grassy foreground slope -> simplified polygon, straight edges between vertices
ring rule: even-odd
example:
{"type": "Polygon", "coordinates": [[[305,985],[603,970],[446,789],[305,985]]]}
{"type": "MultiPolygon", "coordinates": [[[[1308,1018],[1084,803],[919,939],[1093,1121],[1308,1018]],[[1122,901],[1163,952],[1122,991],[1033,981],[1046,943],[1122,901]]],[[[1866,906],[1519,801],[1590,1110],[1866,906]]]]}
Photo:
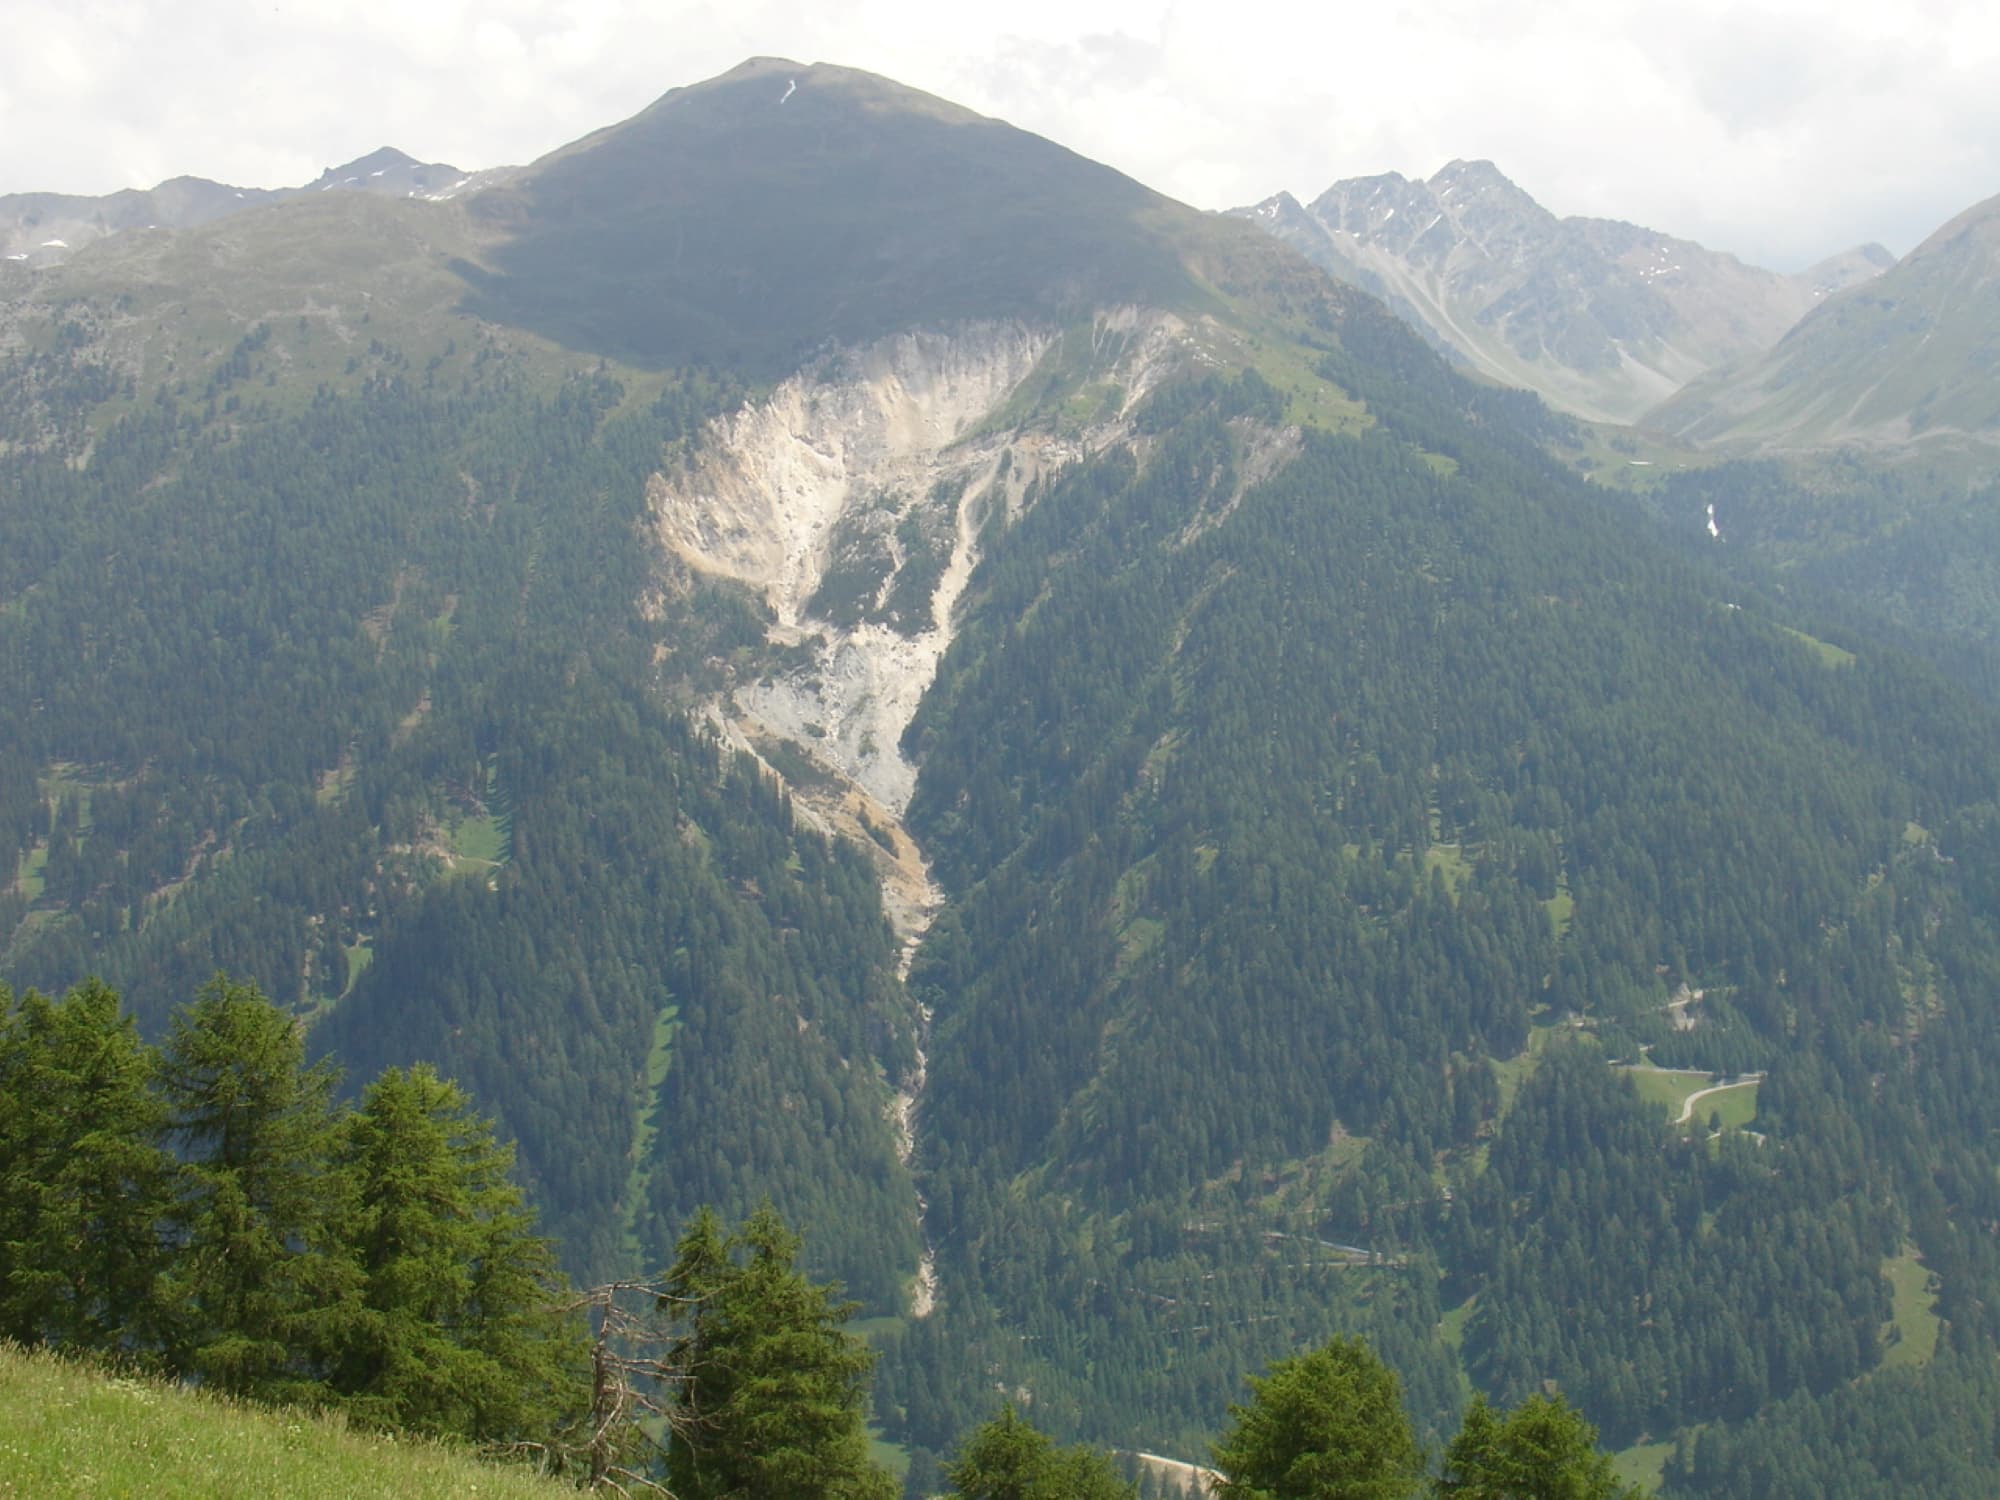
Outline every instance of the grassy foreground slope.
{"type": "Polygon", "coordinates": [[[0,1495],[194,1497],[204,1500],[279,1495],[298,1497],[550,1497],[570,1492],[557,1481],[489,1462],[449,1447],[351,1432],[339,1419],[249,1407],[150,1381],[112,1376],[56,1357],[0,1345],[0,1495]]]}

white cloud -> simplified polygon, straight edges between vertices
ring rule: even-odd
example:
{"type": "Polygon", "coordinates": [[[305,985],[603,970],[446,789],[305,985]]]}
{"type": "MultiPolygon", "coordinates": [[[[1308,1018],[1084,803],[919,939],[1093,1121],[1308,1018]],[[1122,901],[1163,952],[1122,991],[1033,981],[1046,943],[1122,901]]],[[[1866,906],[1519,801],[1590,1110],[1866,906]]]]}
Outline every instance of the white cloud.
{"type": "Polygon", "coordinates": [[[1253,201],[1283,186],[1308,197],[1340,177],[1390,170],[1425,176],[1454,156],[1489,157],[1552,209],[1628,218],[1770,263],[1795,265],[1868,237],[1903,251],[1941,221],[2000,187],[2000,17],[1989,4],[1940,0],[1893,6],[1837,0],[1687,0],[1673,8],[1639,0],[1430,0],[1309,7],[1269,0],[1017,0],[978,14],[924,0],[395,0],[8,0],[8,46],[0,52],[0,190],[110,191],[185,171],[257,186],[299,181],[384,143],[468,167],[529,159],[757,52],[862,66],[1002,116],[1207,208],[1253,201]]]}

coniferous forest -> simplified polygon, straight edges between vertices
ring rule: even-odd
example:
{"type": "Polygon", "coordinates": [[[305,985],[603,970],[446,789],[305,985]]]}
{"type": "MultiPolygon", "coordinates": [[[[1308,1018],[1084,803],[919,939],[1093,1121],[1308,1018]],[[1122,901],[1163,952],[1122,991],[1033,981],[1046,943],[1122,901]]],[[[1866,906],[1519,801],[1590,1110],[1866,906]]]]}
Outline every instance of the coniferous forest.
{"type": "MultiPolygon", "coordinates": [[[[1723,464],[1616,495],[1564,467],[1568,419],[1455,374],[1383,309],[1234,222],[1195,215],[984,121],[977,169],[1067,226],[1052,238],[1024,218],[999,292],[907,226],[963,124],[840,77],[800,103],[913,166],[846,181],[829,283],[826,327],[1037,339],[1032,374],[926,452],[934,469],[812,534],[794,619],[757,583],[692,562],[661,519],[770,410],[854,404],[842,351],[759,323],[732,342],[687,287],[727,274],[732,307],[803,266],[713,223],[670,265],[673,317],[627,318],[619,289],[655,273],[619,260],[525,302],[563,235],[536,215],[622,213],[586,149],[509,197],[365,210],[424,244],[422,264],[327,266],[339,205],[284,210],[323,258],[226,287],[118,279],[117,243],[8,309],[0,381],[0,974],[11,994],[0,1064],[0,1333],[133,1360],[196,1385],[342,1409],[361,1424],[635,1463],[590,1442],[593,1285],[646,1282],[682,1311],[661,1408],[718,1439],[660,1459],[675,1494],[893,1494],[862,1429],[908,1458],[907,1494],[1106,1495],[1159,1490],[1137,1453],[1214,1466],[1228,1495],[1615,1493],[1635,1474],[1672,1496],[1953,1496],[1996,1488],[2000,1271],[2000,706],[1985,512],[1932,503],[1914,473],[1723,464]],[[937,637],[942,655],[894,750],[914,779],[906,808],[859,800],[828,741],[742,732],[756,694],[857,692],[815,643],[877,631],[893,653],[937,637]],[[821,1420],[806,1458],[755,1439],[760,1393],[786,1384],[821,1420]],[[1688,524],[1713,503],[1745,519],[1727,556],[1688,524]],[[1074,270],[1115,249],[1147,274],[1101,280],[1074,270]],[[1556,1452],[1568,1491],[1509,1468],[1556,1452]]],[[[641,118],[665,175],[677,120],[733,121],[728,81],[641,118]]],[[[812,174],[761,133],[736,163],[750,189],[812,174]]],[[[745,523],[704,490],[717,549],[745,523]]],[[[665,179],[647,213],[682,213],[692,187],[665,179]]]]}

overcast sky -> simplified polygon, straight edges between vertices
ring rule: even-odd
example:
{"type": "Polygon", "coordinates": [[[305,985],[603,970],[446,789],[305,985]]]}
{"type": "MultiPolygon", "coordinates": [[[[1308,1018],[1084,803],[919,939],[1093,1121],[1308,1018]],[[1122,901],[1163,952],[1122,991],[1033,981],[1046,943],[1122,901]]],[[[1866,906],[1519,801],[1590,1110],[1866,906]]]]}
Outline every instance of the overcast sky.
{"type": "Polygon", "coordinates": [[[1020,0],[976,10],[932,0],[125,0],[4,0],[6,43],[0,47],[0,191],[105,192],[186,172],[256,187],[298,184],[382,144],[471,168],[527,160],[756,53],[867,67],[1034,130],[1205,209],[1251,203],[1283,187],[1307,199],[1338,178],[1394,170],[1425,177],[1453,157],[1487,157],[1552,210],[1628,219],[1786,270],[1871,238],[1902,254],[1952,214],[2000,191],[2000,7],[1989,0],[1752,0],[1370,0],[1176,0],[1020,0]]]}

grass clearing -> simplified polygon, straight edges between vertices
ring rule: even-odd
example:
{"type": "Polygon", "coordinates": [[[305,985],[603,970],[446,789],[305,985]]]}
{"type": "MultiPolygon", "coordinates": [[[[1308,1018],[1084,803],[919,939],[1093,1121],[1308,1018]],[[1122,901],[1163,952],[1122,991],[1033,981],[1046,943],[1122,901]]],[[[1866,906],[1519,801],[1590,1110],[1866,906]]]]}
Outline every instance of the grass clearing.
{"type": "Polygon", "coordinates": [[[38,841],[34,846],[21,856],[17,865],[16,884],[30,901],[39,900],[44,893],[46,884],[44,874],[49,852],[47,841],[38,841]]]}
{"type": "Polygon", "coordinates": [[[1718,1085],[1716,1074],[1701,1070],[1664,1069],[1647,1066],[1622,1066],[1618,1069],[1631,1079],[1642,1099],[1664,1106],[1672,1120],[1679,1121],[1692,1096],[1706,1094],[1695,1102],[1689,1123],[1705,1129],[1712,1114],[1719,1117],[1722,1130],[1743,1129],[1756,1119],[1760,1078],[1718,1085]]]}
{"type": "Polygon", "coordinates": [[[1500,1101],[1499,1117],[1504,1119],[1522,1085],[1535,1069],[1552,1036],[1561,1028],[1544,1025],[1531,1025],[1527,1049],[1515,1058],[1492,1061],[1499,1089],[1500,1101]]]}
{"type": "Polygon", "coordinates": [[[846,1325],[847,1331],[866,1340],[872,1345],[880,1347],[906,1333],[909,1320],[899,1315],[882,1316],[852,1319],[846,1325]]]}
{"type": "Polygon", "coordinates": [[[1936,1311],[1936,1279],[1923,1264],[1914,1246],[1906,1246],[1901,1253],[1882,1262],[1882,1274],[1890,1283],[1892,1295],[1891,1319],[1881,1327],[1882,1368],[1917,1367],[1928,1363],[1935,1355],[1942,1323],[1936,1311]]]}
{"type": "Polygon", "coordinates": [[[1719,460],[1714,455],[1685,448],[1658,436],[1610,423],[1577,422],[1580,444],[1559,455],[1573,468],[1599,484],[1629,492],[1651,490],[1661,485],[1668,475],[1676,471],[1710,467],[1719,460]]]}
{"type": "Polygon", "coordinates": [[[1744,1129],[1756,1120],[1759,1080],[1752,1080],[1726,1088],[1698,1102],[1695,1108],[1695,1122],[1705,1125],[1712,1113],[1719,1117],[1721,1130],[1744,1129]]]}
{"type": "Polygon", "coordinates": [[[350,756],[343,754],[338,765],[320,774],[316,781],[314,792],[316,805],[324,807],[342,800],[353,786],[357,777],[358,766],[350,756]]]}
{"type": "Polygon", "coordinates": [[[1611,1455],[1613,1472],[1620,1483],[1641,1485],[1649,1492],[1657,1491],[1663,1482],[1665,1465],[1675,1446],[1671,1441],[1635,1445],[1611,1455]]]}
{"type": "Polygon", "coordinates": [[[372,937],[361,935],[355,943],[344,947],[347,964],[347,980],[341,998],[349,994],[373,961],[372,937]]]}
{"type": "Polygon", "coordinates": [[[1818,655],[1823,665],[1832,668],[1851,666],[1857,659],[1856,654],[1791,627],[1780,626],[1784,634],[1812,648],[1818,655]]]}
{"type": "Polygon", "coordinates": [[[1664,1107],[1672,1118],[1678,1118],[1688,1098],[1700,1090],[1713,1086],[1716,1080],[1713,1074],[1704,1070],[1682,1070],[1662,1069],[1647,1065],[1621,1067],[1620,1071],[1632,1080],[1641,1098],[1664,1107]]]}
{"type": "Polygon", "coordinates": [[[1559,886],[1555,896],[1542,903],[1549,916],[1558,941],[1565,936],[1572,922],[1575,904],[1574,899],[1566,886],[1559,886]]]}
{"type": "Polygon", "coordinates": [[[511,837],[511,820],[504,815],[489,815],[459,819],[451,828],[450,839],[453,850],[461,866],[493,867],[506,863],[510,853],[511,837]]]}
{"type": "Polygon", "coordinates": [[[104,1373],[51,1355],[0,1346],[0,1496],[145,1496],[152,1500],[258,1500],[273,1495],[364,1497],[555,1497],[575,1490],[526,1470],[483,1461],[467,1451],[416,1440],[363,1435],[337,1418],[239,1405],[184,1388],[104,1373]]]}
{"type": "Polygon", "coordinates": [[[1466,1326],[1476,1307],[1477,1297],[1476,1292],[1456,1306],[1446,1310],[1439,1321],[1439,1334],[1443,1343],[1456,1353],[1462,1351],[1466,1326]]]}
{"type": "Polygon", "coordinates": [[[907,1475],[910,1464],[910,1453],[905,1447],[889,1442],[871,1427],[868,1436],[869,1459],[874,1463],[888,1470],[900,1485],[907,1475]]]}
{"type": "MultiPolygon", "coordinates": [[[[640,1243],[638,1228],[640,1209],[647,1199],[658,1127],[657,1121],[658,1093],[671,1067],[673,1042],[678,1029],[678,1006],[669,1003],[656,1015],[646,1063],[645,1088],[636,1105],[634,1139],[626,1190],[624,1244],[629,1259],[640,1264],[648,1264],[648,1249],[640,1243]]],[[[667,1247],[657,1247],[662,1254],[667,1247]]]]}
{"type": "Polygon", "coordinates": [[[1424,867],[1426,878],[1434,871],[1441,871],[1448,891],[1455,901],[1463,884],[1472,875],[1473,867],[1458,844],[1430,843],[1424,852],[1424,867]]]}
{"type": "Polygon", "coordinates": [[[1119,953],[1114,974],[1121,977],[1130,973],[1163,939],[1165,928],[1163,922],[1156,918],[1137,917],[1125,925],[1119,934],[1119,953]]]}

